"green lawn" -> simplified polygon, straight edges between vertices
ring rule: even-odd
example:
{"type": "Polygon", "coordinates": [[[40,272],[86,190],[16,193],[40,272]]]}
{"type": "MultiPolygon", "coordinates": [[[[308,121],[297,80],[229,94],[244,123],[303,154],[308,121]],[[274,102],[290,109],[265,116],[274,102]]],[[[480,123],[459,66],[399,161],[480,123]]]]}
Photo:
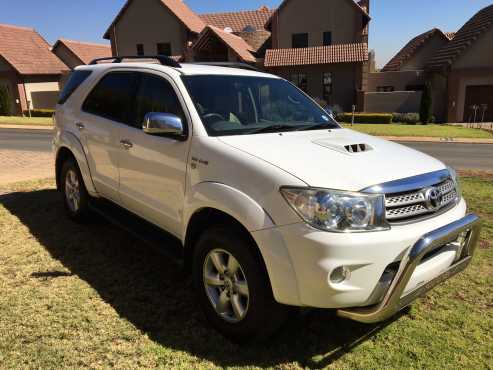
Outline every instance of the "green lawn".
{"type": "Polygon", "coordinates": [[[13,125],[25,125],[48,126],[53,126],[53,119],[50,117],[35,117],[31,118],[27,117],[9,116],[0,116],[0,124],[13,125]]]}
{"type": "Polygon", "coordinates": [[[493,133],[478,129],[465,128],[460,126],[438,125],[420,125],[380,124],[355,124],[352,128],[349,124],[344,124],[344,127],[349,128],[372,135],[379,136],[417,137],[428,137],[451,138],[480,138],[493,139],[493,133]]]}
{"type": "Polygon", "coordinates": [[[480,245],[472,266],[415,303],[411,310],[391,322],[370,326],[339,319],[329,311],[313,310],[293,318],[271,342],[248,348],[239,348],[229,343],[208,327],[198,310],[192,294],[190,281],[184,278],[179,263],[157,254],[126,233],[101,220],[96,220],[86,225],[75,224],[66,219],[52,181],[43,181],[16,185],[11,188],[16,193],[0,197],[0,368],[45,369],[76,368],[214,368],[218,367],[295,369],[309,367],[339,369],[451,368],[458,369],[487,369],[493,366],[493,176],[482,175],[463,178],[463,189],[472,209],[483,217],[485,226],[480,245]]]}

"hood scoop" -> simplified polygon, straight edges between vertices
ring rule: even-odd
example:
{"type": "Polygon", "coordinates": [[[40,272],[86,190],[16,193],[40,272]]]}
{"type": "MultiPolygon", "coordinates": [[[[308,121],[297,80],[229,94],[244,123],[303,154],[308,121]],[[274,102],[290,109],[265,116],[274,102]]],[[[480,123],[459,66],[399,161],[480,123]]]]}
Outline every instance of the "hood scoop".
{"type": "Polygon", "coordinates": [[[355,154],[367,152],[374,150],[373,147],[368,144],[362,143],[348,143],[347,140],[329,139],[321,139],[313,141],[313,143],[336,151],[345,154],[355,154]]]}

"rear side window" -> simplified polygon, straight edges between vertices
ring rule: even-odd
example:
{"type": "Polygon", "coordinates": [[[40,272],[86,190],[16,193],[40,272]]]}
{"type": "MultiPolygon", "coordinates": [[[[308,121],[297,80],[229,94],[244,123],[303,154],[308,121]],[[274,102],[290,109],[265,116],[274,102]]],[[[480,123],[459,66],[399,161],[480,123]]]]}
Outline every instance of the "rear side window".
{"type": "Polygon", "coordinates": [[[64,104],[68,99],[85,80],[91,75],[92,71],[83,70],[78,71],[73,71],[70,76],[65,86],[59,95],[58,104],[64,104]]]}
{"type": "Polygon", "coordinates": [[[136,101],[137,109],[136,123],[138,128],[142,128],[142,124],[146,114],[151,112],[168,113],[176,115],[180,117],[185,124],[186,121],[185,116],[179,100],[173,88],[169,82],[162,78],[148,74],[144,74],[142,78],[136,101]]]}
{"type": "Polygon", "coordinates": [[[86,99],[82,108],[85,112],[100,116],[108,119],[127,124],[131,122],[133,114],[132,113],[138,75],[133,72],[113,72],[108,74],[99,82],[86,99]]]}

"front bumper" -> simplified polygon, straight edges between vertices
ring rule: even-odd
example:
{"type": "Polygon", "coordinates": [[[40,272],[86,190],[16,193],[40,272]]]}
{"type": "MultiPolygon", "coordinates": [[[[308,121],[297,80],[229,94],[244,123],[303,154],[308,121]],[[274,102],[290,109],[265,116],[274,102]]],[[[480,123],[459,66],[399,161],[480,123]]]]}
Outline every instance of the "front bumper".
{"type": "Polygon", "coordinates": [[[419,239],[414,245],[401,263],[399,269],[383,299],[379,304],[367,308],[338,309],[337,314],[342,317],[365,323],[373,323],[386,320],[437,285],[463,270],[469,265],[478,241],[481,226],[479,218],[473,213],[459,220],[428,233],[419,239]],[[435,278],[416,287],[408,293],[404,291],[416,269],[425,256],[437,249],[454,242],[465,232],[465,240],[458,252],[457,258],[453,265],[435,278]]]}

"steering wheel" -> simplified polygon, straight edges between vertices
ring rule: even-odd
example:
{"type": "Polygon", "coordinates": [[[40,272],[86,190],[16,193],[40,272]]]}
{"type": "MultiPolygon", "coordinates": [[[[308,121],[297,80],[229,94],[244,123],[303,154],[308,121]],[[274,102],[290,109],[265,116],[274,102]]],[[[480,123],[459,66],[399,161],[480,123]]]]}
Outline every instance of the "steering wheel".
{"type": "Polygon", "coordinates": [[[208,123],[214,123],[220,121],[226,121],[226,118],[221,115],[222,114],[216,113],[208,113],[201,118],[208,123]],[[211,120],[215,118],[215,120],[211,121],[211,120]]]}

